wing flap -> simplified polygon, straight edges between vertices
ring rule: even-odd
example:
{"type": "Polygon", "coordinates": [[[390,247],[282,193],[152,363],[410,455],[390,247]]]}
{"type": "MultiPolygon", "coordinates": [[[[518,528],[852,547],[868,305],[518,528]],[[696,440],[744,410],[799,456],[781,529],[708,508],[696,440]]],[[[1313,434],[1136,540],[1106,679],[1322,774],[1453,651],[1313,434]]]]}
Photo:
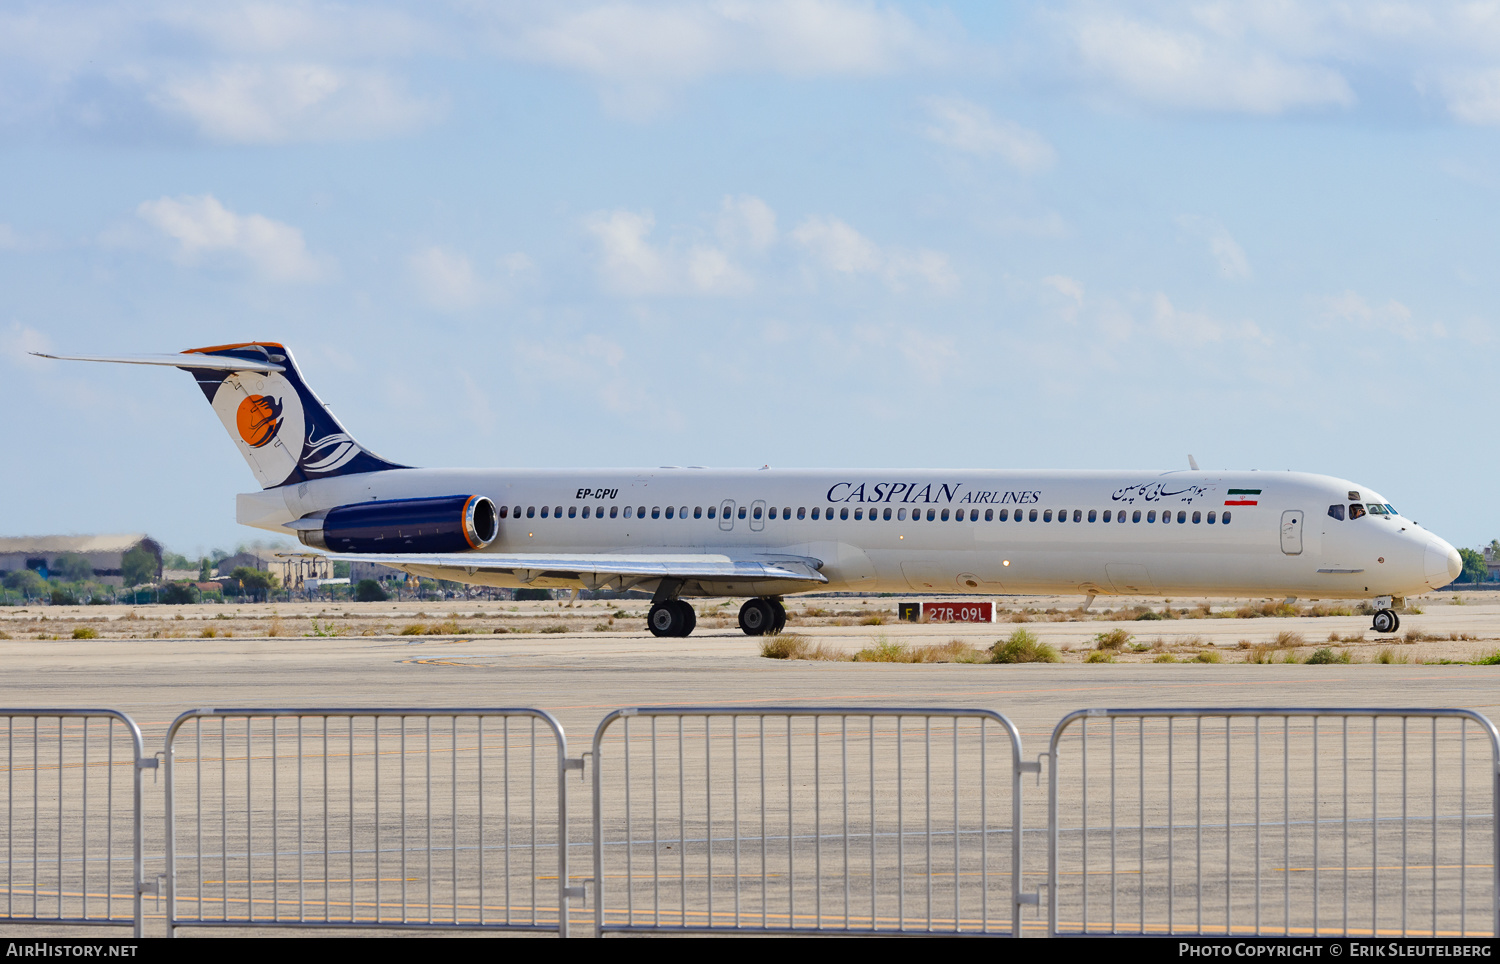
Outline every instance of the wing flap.
{"type": "Polygon", "coordinates": [[[456,573],[511,573],[525,583],[540,578],[603,582],[609,578],[706,580],[715,581],[828,583],[828,577],[819,572],[821,561],[812,558],[782,556],[759,558],[737,558],[719,554],[552,554],[502,553],[392,554],[329,554],[336,561],[375,563],[401,569],[420,567],[424,570],[438,569],[456,573]]]}

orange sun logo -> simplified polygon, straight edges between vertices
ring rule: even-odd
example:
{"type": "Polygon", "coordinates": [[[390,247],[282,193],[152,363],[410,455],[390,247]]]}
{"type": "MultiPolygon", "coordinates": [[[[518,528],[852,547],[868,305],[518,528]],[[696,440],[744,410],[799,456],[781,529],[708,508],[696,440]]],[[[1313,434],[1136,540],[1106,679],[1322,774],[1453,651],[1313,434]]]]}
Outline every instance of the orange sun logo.
{"type": "Polygon", "coordinates": [[[240,436],[245,443],[253,448],[263,447],[275,437],[280,427],[283,407],[277,400],[268,396],[252,395],[244,399],[238,407],[236,416],[237,428],[240,436]]]}

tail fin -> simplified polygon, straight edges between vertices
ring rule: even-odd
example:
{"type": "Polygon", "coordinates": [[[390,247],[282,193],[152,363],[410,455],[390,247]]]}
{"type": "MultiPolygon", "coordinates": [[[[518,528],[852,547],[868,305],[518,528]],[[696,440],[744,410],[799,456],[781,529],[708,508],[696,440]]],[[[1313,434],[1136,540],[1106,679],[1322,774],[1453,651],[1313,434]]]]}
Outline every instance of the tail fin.
{"type": "Polygon", "coordinates": [[[279,344],[257,342],[192,349],[176,355],[109,356],[44,356],[64,359],[164,365],[182,368],[192,374],[263,488],[269,488],[321,478],[407,467],[384,460],[363,448],[349,435],[301,378],[289,351],[279,344]]]}

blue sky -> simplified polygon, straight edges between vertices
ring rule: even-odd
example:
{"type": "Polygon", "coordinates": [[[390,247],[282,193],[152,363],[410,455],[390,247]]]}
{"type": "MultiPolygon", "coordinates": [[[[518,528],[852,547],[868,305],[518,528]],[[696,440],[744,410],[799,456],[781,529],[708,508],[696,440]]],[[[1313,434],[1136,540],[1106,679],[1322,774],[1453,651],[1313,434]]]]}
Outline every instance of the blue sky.
{"type": "Polygon", "coordinates": [[[257,537],[233,522],[233,495],[255,484],[187,375],[167,370],[45,363],[25,353],[164,351],[254,338],[288,343],[312,384],[367,447],[408,464],[504,466],[703,465],[1150,468],[1289,468],[1353,478],[1460,546],[1500,537],[1500,510],[1486,496],[1498,468],[1489,401],[1496,351],[1497,194],[1500,190],[1500,3],[907,4],[725,1],[702,3],[12,3],[0,14],[0,388],[14,440],[0,480],[0,532],[147,531],[187,554],[257,537]]]}

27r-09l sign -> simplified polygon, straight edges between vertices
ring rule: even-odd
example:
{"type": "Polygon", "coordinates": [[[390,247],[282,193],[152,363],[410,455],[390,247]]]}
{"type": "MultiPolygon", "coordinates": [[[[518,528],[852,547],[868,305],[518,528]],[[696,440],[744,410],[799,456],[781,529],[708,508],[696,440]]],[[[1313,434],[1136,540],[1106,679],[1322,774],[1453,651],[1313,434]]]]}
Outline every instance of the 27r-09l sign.
{"type": "Polygon", "coordinates": [[[992,623],[994,619],[994,603],[990,601],[963,601],[959,602],[920,602],[899,604],[899,617],[904,621],[918,621],[924,618],[928,621],[957,622],[979,622],[992,623]]]}

